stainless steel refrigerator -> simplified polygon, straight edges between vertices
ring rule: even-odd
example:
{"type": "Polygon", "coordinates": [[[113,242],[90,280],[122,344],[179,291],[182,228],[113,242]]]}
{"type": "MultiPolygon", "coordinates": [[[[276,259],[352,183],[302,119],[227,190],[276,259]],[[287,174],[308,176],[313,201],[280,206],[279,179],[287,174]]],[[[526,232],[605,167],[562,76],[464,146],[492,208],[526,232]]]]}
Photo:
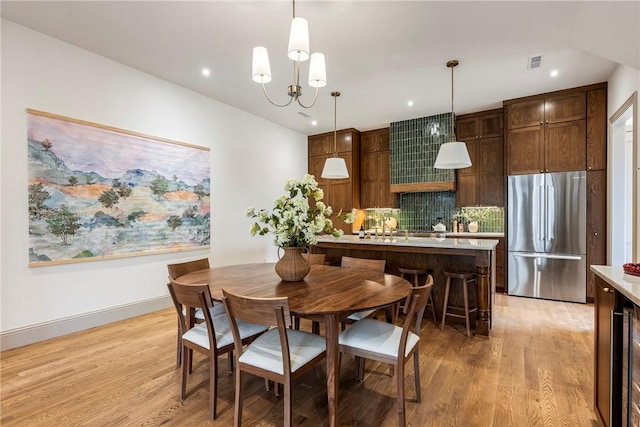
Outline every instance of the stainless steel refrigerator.
{"type": "Polygon", "coordinates": [[[508,294],[556,300],[586,303],[586,171],[508,176],[508,294]]]}

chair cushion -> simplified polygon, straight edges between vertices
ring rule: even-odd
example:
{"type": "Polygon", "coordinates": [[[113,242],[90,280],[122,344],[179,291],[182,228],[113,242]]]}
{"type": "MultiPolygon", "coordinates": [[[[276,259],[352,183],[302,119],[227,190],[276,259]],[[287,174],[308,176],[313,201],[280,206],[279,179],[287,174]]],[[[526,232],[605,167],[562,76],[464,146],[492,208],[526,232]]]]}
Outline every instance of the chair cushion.
{"type": "MultiPolygon", "coordinates": [[[[216,337],[216,343],[218,348],[220,348],[233,343],[233,336],[229,322],[226,313],[212,318],[216,337]]],[[[206,323],[199,323],[192,328],[183,335],[183,340],[190,341],[209,350],[209,341],[206,323]]],[[[258,334],[267,330],[266,326],[249,323],[247,322],[237,321],[239,333],[242,339],[258,334]]]]}
{"type": "MultiPolygon", "coordinates": [[[[284,374],[283,369],[283,361],[279,333],[277,328],[273,328],[261,335],[247,347],[238,360],[243,363],[261,368],[281,375],[284,374]]],[[[295,372],[311,360],[321,354],[326,350],[326,343],[324,337],[306,332],[292,329],[286,329],[290,349],[291,367],[291,372],[295,372]]]]}
{"type": "Polygon", "coordinates": [[[373,314],[376,310],[365,310],[357,312],[351,314],[346,318],[353,321],[358,321],[366,318],[373,314]]]}
{"type": "MultiPolygon", "coordinates": [[[[372,319],[363,319],[355,323],[339,334],[339,345],[349,347],[356,348],[393,357],[398,357],[398,349],[402,332],[402,328],[392,324],[372,319]]],[[[419,341],[419,336],[409,330],[405,352],[406,357],[419,341]]]]}

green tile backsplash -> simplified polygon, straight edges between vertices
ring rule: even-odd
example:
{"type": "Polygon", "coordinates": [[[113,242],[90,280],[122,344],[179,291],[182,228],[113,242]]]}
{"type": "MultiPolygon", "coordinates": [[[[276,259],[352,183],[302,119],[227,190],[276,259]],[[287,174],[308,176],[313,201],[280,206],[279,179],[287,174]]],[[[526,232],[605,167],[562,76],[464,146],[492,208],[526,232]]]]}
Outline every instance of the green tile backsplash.
{"type": "Polygon", "coordinates": [[[390,123],[390,178],[391,184],[402,184],[441,181],[455,181],[455,172],[451,170],[433,168],[438,151],[441,144],[450,140],[451,119],[455,120],[455,116],[451,113],[447,113],[431,116],[390,123]]]}

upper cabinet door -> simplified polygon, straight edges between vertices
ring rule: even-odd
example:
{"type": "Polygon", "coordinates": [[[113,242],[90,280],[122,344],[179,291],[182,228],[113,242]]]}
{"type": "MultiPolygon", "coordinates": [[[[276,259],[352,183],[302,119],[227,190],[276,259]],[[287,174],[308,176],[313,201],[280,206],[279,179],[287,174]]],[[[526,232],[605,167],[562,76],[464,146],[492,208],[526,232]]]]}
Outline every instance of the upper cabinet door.
{"type": "Polygon", "coordinates": [[[586,92],[581,92],[575,94],[552,97],[545,98],[545,109],[544,113],[545,117],[545,124],[550,124],[554,123],[586,119],[586,92]]]}
{"type": "Polygon", "coordinates": [[[506,136],[507,163],[508,175],[529,174],[544,172],[544,152],[543,135],[542,126],[537,126],[519,129],[509,130],[506,136]]]}
{"type": "Polygon", "coordinates": [[[507,129],[514,129],[535,126],[540,126],[544,121],[544,114],[545,108],[543,99],[529,101],[511,104],[505,107],[505,117],[507,129]]]}

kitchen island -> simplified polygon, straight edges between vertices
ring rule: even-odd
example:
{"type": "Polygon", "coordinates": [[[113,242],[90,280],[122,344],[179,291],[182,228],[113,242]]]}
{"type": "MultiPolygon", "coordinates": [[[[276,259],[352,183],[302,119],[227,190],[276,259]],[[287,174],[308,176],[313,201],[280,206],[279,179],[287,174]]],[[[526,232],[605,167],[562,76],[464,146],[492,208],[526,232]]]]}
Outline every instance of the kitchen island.
{"type": "MultiPolygon", "coordinates": [[[[338,239],[328,236],[318,237],[318,243],[310,249],[312,253],[325,253],[327,262],[339,264],[341,256],[386,260],[386,273],[398,274],[398,267],[411,268],[419,268],[431,270],[435,280],[434,299],[437,307],[436,311],[441,310],[444,290],[444,277],[441,270],[448,269],[456,271],[474,271],[478,274],[476,300],[478,309],[476,323],[476,334],[489,336],[492,317],[492,307],[495,291],[496,246],[499,240],[487,239],[410,237],[400,235],[395,238],[385,237],[361,239],[356,236],[347,235],[338,239]]],[[[452,292],[450,304],[461,305],[461,297],[452,292]]]]}

